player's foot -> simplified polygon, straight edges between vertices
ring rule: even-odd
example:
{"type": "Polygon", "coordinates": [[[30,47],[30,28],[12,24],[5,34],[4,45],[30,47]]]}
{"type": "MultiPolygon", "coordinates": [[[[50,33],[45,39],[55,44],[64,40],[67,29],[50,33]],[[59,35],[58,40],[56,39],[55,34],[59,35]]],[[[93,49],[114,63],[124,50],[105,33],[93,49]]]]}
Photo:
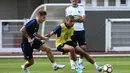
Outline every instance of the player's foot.
{"type": "Polygon", "coordinates": [[[97,70],[100,72],[102,71],[102,66],[98,66],[97,70]]]}
{"type": "Polygon", "coordinates": [[[79,62],[79,66],[81,69],[85,69],[85,68],[82,62],[80,64],[79,62]]]}
{"type": "Polygon", "coordinates": [[[79,67],[74,69],[76,70],[77,73],[82,73],[83,72],[81,68],[79,67]]]}
{"type": "Polygon", "coordinates": [[[55,70],[55,71],[59,69],[61,69],[65,67],[65,65],[61,65],[57,64],[57,65],[52,68],[55,70]]]}
{"type": "Polygon", "coordinates": [[[75,69],[76,68],[74,64],[71,66],[71,69],[75,69]]]}
{"type": "Polygon", "coordinates": [[[30,73],[28,69],[23,67],[25,66],[23,65],[21,65],[21,67],[24,72],[25,73],[30,73]]]}

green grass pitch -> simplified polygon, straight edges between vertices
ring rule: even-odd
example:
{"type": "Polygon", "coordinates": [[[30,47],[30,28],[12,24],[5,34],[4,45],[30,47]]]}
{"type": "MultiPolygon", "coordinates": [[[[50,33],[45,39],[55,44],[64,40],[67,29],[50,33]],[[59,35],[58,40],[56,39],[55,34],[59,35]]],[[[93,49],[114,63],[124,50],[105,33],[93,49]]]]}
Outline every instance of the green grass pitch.
{"type": "MultiPolygon", "coordinates": [[[[63,69],[62,69],[55,71],[52,69],[52,66],[49,60],[47,59],[49,58],[35,58],[35,62],[34,65],[29,68],[30,72],[33,73],[76,73],[75,70],[71,70],[70,67],[68,58],[56,58],[54,59],[58,62],[57,63],[61,64],[65,64],[67,66],[63,69]]],[[[110,64],[113,66],[113,73],[130,73],[130,57],[93,57],[94,59],[97,63],[97,64],[102,65],[109,63],[110,64]]],[[[20,66],[25,62],[25,60],[20,58],[21,59],[16,58],[18,59],[0,59],[0,73],[23,73],[20,66]]],[[[90,63],[86,62],[85,58],[84,61],[84,63],[86,67],[83,71],[83,73],[99,73],[90,63]]]]}

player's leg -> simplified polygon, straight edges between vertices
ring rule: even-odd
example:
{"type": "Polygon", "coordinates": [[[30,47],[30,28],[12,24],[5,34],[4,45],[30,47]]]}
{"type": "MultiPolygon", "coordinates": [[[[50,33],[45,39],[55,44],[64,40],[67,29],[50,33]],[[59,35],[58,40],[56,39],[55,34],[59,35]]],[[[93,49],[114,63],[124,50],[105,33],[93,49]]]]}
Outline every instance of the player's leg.
{"type": "Polygon", "coordinates": [[[41,41],[41,40],[35,38],[33,42],[33,48],[43,51],[45,51],[46,52],[49,59],[53,64],[55,62],[54,59],[53,55],[50,49],[50,47],[42,42],[41,41]]]}
{"type": "Polygon", "coordinates": [[[21,67],[24,72],[25,73],[30,73],[28,69],[28,67],[29,67],[34,64],[34,62],[32,54],[33,50],[27,40],[28,39],[22,39],[22,43],[21,46],[24,56],[24,57],[27,61],[22,65],[21,66],[21,67]]]}
{"type": "Polygon", "coordinates": [[[40,51],[41,50],[46,52],[48,57],[52,64],[53,69],[55,70],[59,69],[64,68],[65,65],[59,65],[55,62],[54,57],[51,51],[49,46],[45,44],[44,44],[40,47],[40,51]]]}
{"type": "Polygon", "coordinates": [[[40,51],[41,50],[46,52],[48,57],[51,62],[52,63],[56,62],[54,61],[54,57],[51,51],[49,46],[45,44],[44,44],[40,47],[40,51]]]}
{"type": "Polygon", "coordinates": [[[64,47],[64,52],[69,52],[70,54],[71,59],[74,61],[76,61],[77,60],[74,47],[73,47],[69,45],[64,45],[63,49],[64,47]]]}
{"type": "MultiPolygon", "coordinates": [[[[85,69],[83,61],[83,56],[81,54],[79,57],[79,65],[81,69],[85,69]]],[[[81,49],[85,51],[88,50],[86,48],[88,47],[85,45],[80,45],[81,49]]]]}
{"type": "Polygon", "coordinates": [[[25,67],[23,68],[27,68],[34,64],[34,59],[33,58],[31,59],[26,61],[23,66],[25,67]]]}
{"type": "Polygon", "coordinates": [[[28,69],[28,67],[29,67],[34,64],[34,59],[33,58],[31,59],[26,61],[24,65],[21,65],[21,67],[24,72],[25,73],[30,73],[28,69]]]}
{"type": "Polygon", "coordinates": [[[84,51],[78,46],[76,46],[75,49],[77,54],[81,55],[82,56],[89,62],[100,72],[102,71],[102,67],[98,65],[97,64],[88,53],[84,51]]]}
{"type": "Polygon", "coordinates": [[[80,68],[79,67],[77,61],[76,62],[77,59],[74,47],[69,44],[72,42],[68,42],[64,45],[62,46],[64,47],[60,46],[59,45],[58,50],[62,52],[69,52],[70,54],[70,56],[74,63],[75,68],[77,72],[78,73],[82,73],[82,69],[80,68]],[[62,49],[64,50],[61,50],[62,49]]]}
{"type": "MultiPolygon", "coordinates": [[[[85,37],[85,31],[84,30],[82,31],[77,31],[77,33],[76,33],[78,37],[77,39],[78,41],[79,46],[80,46],[83,51],[87,52],[87,47],[85,37]]],[[[83,64],[83,56],[80,55],[79,60],[79,64],[80,68],[84,69],[85,68],[83,64]]]]}
{"type": "MultiPolygon", "coordinates": [[[[70,53],[68,53],[69,58],[70,62],[71,69],[75,69],[74,62],[72,59],[72,56],[71,58],[70,53]]],[[[74,43],[77,44],[77,37],[78,39],[76,32],[74,32],[73,36],[71,38],[74,43]]]]}
{"type": "Polygon", "coordinates": [[[75,69],[75,65],[73,60],[70,54],[70,51],[68,54],[70,62],[71,69],[75,69]]]}
{"type": "Polygon", "coordinates": [[[52,64],[53,69],[55,70],[59,69],[64,68],[65,65],[59,65],[55,62],[54,57],[49,46],[45,44],[38,39],[35,39],[33,43],[33,48],[38,49],[42,51],[45,51],[46,52],[48,57],[52,64]]]}

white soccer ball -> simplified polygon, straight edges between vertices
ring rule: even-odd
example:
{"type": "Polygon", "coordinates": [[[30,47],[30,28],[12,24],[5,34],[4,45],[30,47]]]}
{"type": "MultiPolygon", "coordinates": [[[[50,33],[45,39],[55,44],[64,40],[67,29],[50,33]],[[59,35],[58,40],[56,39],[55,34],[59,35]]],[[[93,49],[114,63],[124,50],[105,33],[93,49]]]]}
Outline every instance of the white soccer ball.
{"type": "Polygon", "coordinates": [[[103,67],[103,73],[112,73],[113,69],[112,65],[110,64],[105,64],[103,67]]]}

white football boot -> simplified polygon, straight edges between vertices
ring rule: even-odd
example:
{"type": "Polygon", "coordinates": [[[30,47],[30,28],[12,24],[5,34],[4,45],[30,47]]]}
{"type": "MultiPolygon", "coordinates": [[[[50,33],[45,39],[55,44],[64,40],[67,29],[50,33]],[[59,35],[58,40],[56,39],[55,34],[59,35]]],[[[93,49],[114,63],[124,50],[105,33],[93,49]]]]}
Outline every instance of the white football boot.
{"type": "Polygon", "coordinates": [[[52,68],[55,70],[55,71],[59,69],[61,69],[65,67],[65,65],[61,65],[57,64],[57,65],[52,68]]]}
{"type": "Polygon", "coordinates": [[[21,67],[24,72],[25,73],[30,73],[27,67],[26,69],[23,64],[22,66],[21,64],[21,67]]]}

